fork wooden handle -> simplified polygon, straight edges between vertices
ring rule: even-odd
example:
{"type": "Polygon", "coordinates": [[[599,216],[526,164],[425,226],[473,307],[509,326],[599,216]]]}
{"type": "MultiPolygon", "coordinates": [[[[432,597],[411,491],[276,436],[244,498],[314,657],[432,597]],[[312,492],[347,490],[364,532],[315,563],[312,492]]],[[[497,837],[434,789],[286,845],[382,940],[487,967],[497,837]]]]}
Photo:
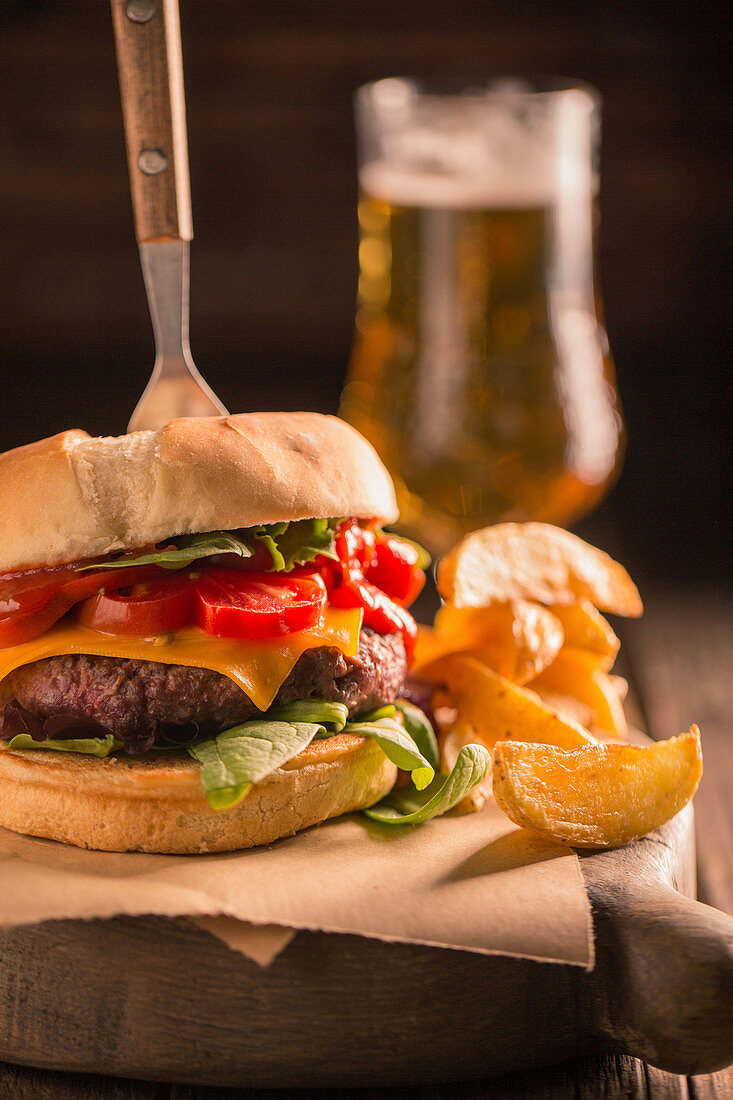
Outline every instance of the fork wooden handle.
{"type": "Polygon", "coordinates": [[[193,238],[178,0],[111,0],[129,172],[137,239],[139,243],[159,239],[189,240],[193,238]]]}

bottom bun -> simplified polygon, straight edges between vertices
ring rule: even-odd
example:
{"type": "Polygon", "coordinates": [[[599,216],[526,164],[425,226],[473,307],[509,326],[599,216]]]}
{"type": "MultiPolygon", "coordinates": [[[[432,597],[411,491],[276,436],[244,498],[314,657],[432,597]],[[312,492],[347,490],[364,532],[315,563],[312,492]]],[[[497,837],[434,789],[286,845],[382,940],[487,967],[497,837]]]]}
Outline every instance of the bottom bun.
{"type": "Polygon", "coordinates": [[[135,757],[116,756],[103,758],[38,750],[0,752],[0,825],[17,832],[89,848],[110,851],[142,851],[152,853],[197,853],[234,850],[266,844],[337,815],[369,807],[392,790],[398,771],[372,739],[341,734],[313,743],[285,765],[254,786],[242,801],[229,810],[212,810],[205,797],[199,776],[200,766],[184,751],[135,757]]]}

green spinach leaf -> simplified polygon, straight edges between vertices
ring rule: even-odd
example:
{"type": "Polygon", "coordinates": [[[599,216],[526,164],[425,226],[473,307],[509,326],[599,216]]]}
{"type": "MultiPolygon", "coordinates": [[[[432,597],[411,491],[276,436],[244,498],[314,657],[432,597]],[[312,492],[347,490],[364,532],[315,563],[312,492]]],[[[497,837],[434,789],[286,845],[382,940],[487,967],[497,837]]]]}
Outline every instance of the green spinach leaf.
{"type": "Polygon", "coordinates": [[[187,746],[188,753],[201,764],[201,778],[205,794],[212,808],[221,810],[233,807],[244,797],[252,786],[295,756],[310,743],[323,726],[317,723],[272,721],[266,719],[245,723],[226,731],[209,740],[187,746]]]}
{"type": "Polygon", "coordinates": [[[14,736],[8,741],[2,742],[3,747],[10,750],[19,749],[45,750],[81,753],[101,758],[107,756],[113,751],[123,746],[111,733],[103,738],[57,739],[50,739],[43,741],[36,741],[28,734],[22,733],[14,736]]]}
{"type": "Polygon", "coordinates": [[[373,738],[391,761],[399,768],[410,772],[413,783],[418,790],[425,788],[434,778],[435,771],[413,740],[409,733],[400,723],[388,718],[384,718],[369,722],[354,721],[346,724],[345,732],[360,736],[369,736],[373,738]]]}
{"type": "Polygon", "coordinates": [[[398,699],[395,704],[402,716],[405,727],[423,755],[437,773],[439,767],[439,751],[436,736],[431,723],[421,709],[404,699],[398,699]]]}
{"type": "Polygon", "coordinates": [[[461,749],[454,767],[448,776],[439,776],[420,794],[409,790],[394,792],[377,805],[364,811],[368,817],[385,824],[402,825],[414,825],[421,824],[450,810],[475,786],[485,778],[491,765],[491,754],[480,745],[468,745],[461,749]]]}

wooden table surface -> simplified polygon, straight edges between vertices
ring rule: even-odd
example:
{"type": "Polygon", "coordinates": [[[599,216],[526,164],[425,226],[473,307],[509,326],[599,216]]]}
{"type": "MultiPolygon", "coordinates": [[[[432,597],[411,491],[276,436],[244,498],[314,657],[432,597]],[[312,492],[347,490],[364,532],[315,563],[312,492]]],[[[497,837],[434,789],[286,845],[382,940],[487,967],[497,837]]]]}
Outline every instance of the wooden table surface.
{"type": "MultiPolygon", "coordinates": [[[[670,737],[697,722],[702,731],[705,774],[696,798],[699,898],[706,903],[733,914],[733,798],[729,795],[733,777],[733,733],[728,730],[733,662],[733,592],[699,591],[646,593],[646,613],[642,620],[618,625],[624,657],[619,669],[631,681],[630,717],[646,727],[654,738],[670,737]]],[[[557,1100],[611,1098],[707,1098],[733,1097],[733,1067],[714,1074],[687,1078],[664,1072],[629,1057],[595,1057],[590,1050],[586,1060],[488,1081],[390,1090],[339,1090],[334,1092],[215,1089],[51,1072],[0,1064],[0,1100],[201,1100],[306,1100],[323,1094],[335,1100],[469,1100],[516,1098],[557,1100]]],[[[94,1027],[93,1021],[69,1020],[70,1028],[94,1027]]]]}

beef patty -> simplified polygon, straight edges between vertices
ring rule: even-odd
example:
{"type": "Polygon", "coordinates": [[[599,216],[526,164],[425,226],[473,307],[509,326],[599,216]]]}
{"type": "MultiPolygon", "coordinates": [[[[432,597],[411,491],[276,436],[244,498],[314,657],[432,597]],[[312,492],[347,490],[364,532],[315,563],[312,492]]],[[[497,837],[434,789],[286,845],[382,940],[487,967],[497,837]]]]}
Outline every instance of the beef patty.
{"type": "MultiPolygon", "coordinates": [[[[234,681],[211,670],[139,660],[80,655],[63,655],[42,660],[15,670],[0,684],[0,704],[14,699],[39,719],[62,714],[83,715],[105,726],[124,742],[128,751],[145,751],[159,731],[196,723],[200,733],[211,735],[258,716],[262,713],[234,681]]],[[[284,704],[298,699],[315,698],[344,703],[352,715],[394,701],[407,674],[403,639],[399,633],[382,636],[365,627],[361,632],[357,655],[348,658],[333,646],[306,650],[278,691],[274,704],[284,704]]]]}

